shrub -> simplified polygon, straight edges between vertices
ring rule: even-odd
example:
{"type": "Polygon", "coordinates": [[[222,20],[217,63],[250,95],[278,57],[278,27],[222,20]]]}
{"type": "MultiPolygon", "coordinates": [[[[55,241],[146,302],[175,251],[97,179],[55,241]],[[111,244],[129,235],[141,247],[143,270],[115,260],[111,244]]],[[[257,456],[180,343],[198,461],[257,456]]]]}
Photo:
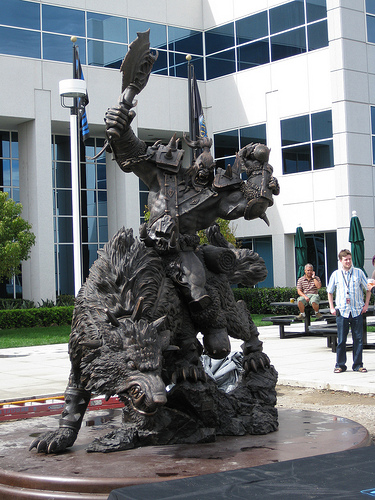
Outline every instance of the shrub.
{"type": "Polygon", "coordinates": [[[44,307],[28,309],[22,309],[0,310],[0,329],[5,329],[29,327],[40,326],[47,327],[53,325],[64,325],[71,324],[73,311],[73,306],[65,306],[63,307],[44,307]]]}

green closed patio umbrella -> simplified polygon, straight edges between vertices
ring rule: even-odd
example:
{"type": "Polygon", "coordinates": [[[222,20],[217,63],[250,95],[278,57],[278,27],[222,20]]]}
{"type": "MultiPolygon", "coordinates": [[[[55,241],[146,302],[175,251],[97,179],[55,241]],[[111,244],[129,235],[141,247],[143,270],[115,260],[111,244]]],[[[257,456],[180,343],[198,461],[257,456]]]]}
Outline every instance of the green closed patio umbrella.
{"type": "Polygon", "coordinates": [[[364,271],[367,277],[367,274],[364,269],[364,237],[360,221],[355,211],[353,211],[350,223],[349,236],[349,240],[351,243],[351,249],[353,266],[358,268],[364,271]]]}
{"type": "Polygon", "coordinates": [[[304,269],[307,262],[307,245],[304,233],[302,227],[299,225],[297,228],[295,238],[295,251],[297,267],[297,279],[304,275],[304,269]]]}

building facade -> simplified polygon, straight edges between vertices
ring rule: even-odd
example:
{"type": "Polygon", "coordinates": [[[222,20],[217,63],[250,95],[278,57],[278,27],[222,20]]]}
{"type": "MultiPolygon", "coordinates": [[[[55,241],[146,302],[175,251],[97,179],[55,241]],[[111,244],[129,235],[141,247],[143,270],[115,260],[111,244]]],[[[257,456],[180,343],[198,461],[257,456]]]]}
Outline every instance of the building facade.
{"type": "MultiPolygon", "coordinates": [[[[140,138],[152,144],[158,138],[167,142],[175,131],[180,138],[188,129],[187,54],[191,54],[201,94],[209,136],[213,138],[213,153],[219,167],[231,163],[237,150],[249,142],[265,142],[271,149],[270,160],[282,191],[268,211],[269,227],[262,220],[252,221],[238,220],[233,225],[236,236],[243,245],[254,249],[266,260],[269,274],[262,286],[294,286],[296,281],[294,238],[296,228],[301,225],[307,238],[309,259],[325,283],[337,265],[337,250],[351,247],[348,241],[351,212],[357,211],[365,236],[365,269],[371,275],[375,243],[374,197],[375,91],[375,0],[225,0],[164,0],[124,1],[76,0],[2,0],[0,12],[0,66],[3,76],[0,97],[0,188],[23,205],[23,215],[33,226],[37,239],[29,260],[22,264],[22,276],[14,278],[1,293],[11,295],[22,291],[23,297],[39,301],[74,292],[69,127],[69,111],[61,106],[58,81],[72,77],[72,35],[76,36],[89,99],[86,109],[91,136],[81,149],[80,182],[83,280],[96,257],[98,249],[122,226],[133,227],[136,234],[144,213],[147,190],[134,175],[122,173],[107,152],[92,160],[105,143],[103,119],[106,109],[117,103],[121,88],[120,64],[137,32],[150,28],[150,44],[160,53],[147,86],[140,95],[133,127],[140,138]]],[[[189,164],[188,150],[183,161],[189,164]]]]}

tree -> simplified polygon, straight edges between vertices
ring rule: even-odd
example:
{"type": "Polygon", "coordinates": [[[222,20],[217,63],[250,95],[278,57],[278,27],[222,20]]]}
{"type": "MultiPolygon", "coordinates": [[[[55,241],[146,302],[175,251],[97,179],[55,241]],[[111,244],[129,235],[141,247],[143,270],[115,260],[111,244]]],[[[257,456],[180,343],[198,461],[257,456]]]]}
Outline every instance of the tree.
{"type": "MultiPolygon", "coordinates": [[[[231,227],[231,221],[219,218],[215,221],[219,226],[221,234],[222,234],[227,241],[235,246],[237,245],[236,239],[234,233],[234,229],[235,228],[231,227]]],[[[206,235],[205,230],[200,230],[198,234],[200,238],[200,244],[204,244],[209,242],[206,235]]]]}
{"type": "Polygon", "coordinates": [[[35,243],[36,236],[31,231],[32,226],[21,217],[22,209],[22,205],[8,198],[8,193],[4,192],[0,192],[0,282],[11,278],[14,274],[18,274],[21,262],[29,258],[31,248],[35,243]]]}

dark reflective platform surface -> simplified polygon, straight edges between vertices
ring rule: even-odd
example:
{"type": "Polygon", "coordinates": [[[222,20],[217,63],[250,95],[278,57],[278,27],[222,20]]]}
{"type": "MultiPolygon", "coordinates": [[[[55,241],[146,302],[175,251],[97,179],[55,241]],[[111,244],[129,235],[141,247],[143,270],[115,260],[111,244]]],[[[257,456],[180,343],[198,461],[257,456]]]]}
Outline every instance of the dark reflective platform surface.
{"type": "Polygon", "coordinates": [[[285,410],[279,410],[279,431],[261,436],[219,437],[215,443],[208,444],[147,447],[107,454],[87,453],[84,449],[94,438],[107,432],[120,425],[121,417],[118,410],[92,412],[86,417],[75,445],[66,453],[59,455],[46,455],[27,450],[36,433],[58,428],[58,417],[44,417],[0,423],[0,498],[35,499],[107,499],[111,491],[122,487],[216,473],[258,466],[367,446],[371,443],[367,430],[363,426],[347,419],[321,413],[302,410],[285,410]]]}

